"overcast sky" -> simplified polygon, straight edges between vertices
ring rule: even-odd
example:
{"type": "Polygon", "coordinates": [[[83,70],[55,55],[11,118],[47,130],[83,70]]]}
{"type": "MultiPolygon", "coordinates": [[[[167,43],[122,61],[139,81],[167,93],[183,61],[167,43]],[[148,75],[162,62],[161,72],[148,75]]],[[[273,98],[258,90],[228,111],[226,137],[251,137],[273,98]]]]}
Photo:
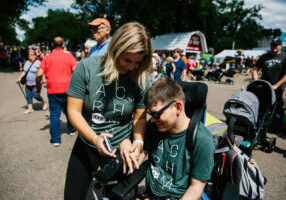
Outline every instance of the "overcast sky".
{"type": "MultiPolygon", "coordinates": [[[[260,12],[260,15],[261,13],[263,19],[258,23],[260,23],[266,28],[279,28],[283,31],[281,32],[286,32],[286,0],[245,0],[246,7],[247,6],[251,6],[255,5],[260,4],[264,7],[260,12]]],[[[70,11],[74,11],[70,8],[70,6],[73,1],[74,0],[48,0],[48,1],[44,6],[34,7],[30,7],[28,12],[24,14],[21,18],[25,19],[31,22],[32,18],[38,17],[41,16],[46,16],[47,14],[47,10],[50,9],[70,9],[70,11]]],[[[24,38],[24,32],[19,30],[16,26],[17,37],[21,40],[25,39],[24,38]]]]}

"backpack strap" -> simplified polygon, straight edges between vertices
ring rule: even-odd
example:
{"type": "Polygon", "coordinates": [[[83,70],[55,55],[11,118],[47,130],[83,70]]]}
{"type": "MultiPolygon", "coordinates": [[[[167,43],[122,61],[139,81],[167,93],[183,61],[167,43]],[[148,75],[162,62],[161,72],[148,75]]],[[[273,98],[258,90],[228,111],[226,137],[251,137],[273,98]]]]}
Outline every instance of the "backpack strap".
{"type": "Polygon", "coordinates": [[[203,116],[203,113],[205,109],[199,108],[198,108],[193,111],[192,119],[191,117],[191,119],[187,130],[186,145],[188,150],[190,154],[193,152],[194,148],[195,142],[197,131],[198,126],[203,116]]]}

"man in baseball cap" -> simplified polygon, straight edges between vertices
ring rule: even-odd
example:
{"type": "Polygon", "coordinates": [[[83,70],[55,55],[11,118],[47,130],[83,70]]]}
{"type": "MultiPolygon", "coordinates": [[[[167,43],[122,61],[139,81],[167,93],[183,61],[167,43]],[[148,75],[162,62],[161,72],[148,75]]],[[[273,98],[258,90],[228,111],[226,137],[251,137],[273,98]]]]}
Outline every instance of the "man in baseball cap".
{"type": "Polygon", "coordinates": [[[111,28],[110,23],[107,19],[103,18],[96,18],[88,24],[92,33],[93,38],[96,42],[97,40],[97,45],[96,45],[91,48],[89,56],[102,56],[107,50],[110,40],[109,36],[111,28]]]}
{"type": "Polygon", "coordinates": [[[270,44],[270,51],[267,53],[262,55],[258,61],[253,69],[252,76],[254,80],[258,80],[258,70],[262,70],[262,74],[261,79],[268,81],[272,86],[275,91],[277,102],[276,111],[274,115],[274,118],[270,127],[270,132],[274,132],[279,133],[281,130],[282,125],[284,116],[284,111],[283,107],[284,101],[282,95],[285,87],[286,79],[286,54],[281,51],[282,47],[282,41],[278,38],[274,38],[270,44]]]}
{"type": "Polygon", "coordinates": [[[282,40],[278,38],[276,38],[271,41],[271,45],[278,46],[278,45],[282,45],[282,40]]]}

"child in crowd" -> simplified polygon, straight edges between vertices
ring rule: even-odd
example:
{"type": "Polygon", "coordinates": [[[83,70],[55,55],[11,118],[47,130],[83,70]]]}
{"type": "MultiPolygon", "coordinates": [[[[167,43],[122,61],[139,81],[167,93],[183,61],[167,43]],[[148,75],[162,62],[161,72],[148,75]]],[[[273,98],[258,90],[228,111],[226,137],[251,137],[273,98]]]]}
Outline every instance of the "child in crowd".
{"type": "Polygon", "coordinates": [[[166,75],[171,78],[173,78],[174,74],[174,73],[176,70],[175,64],[173,62],[173,58],[171,57],[167,57],[166,71],[166,75]]]}

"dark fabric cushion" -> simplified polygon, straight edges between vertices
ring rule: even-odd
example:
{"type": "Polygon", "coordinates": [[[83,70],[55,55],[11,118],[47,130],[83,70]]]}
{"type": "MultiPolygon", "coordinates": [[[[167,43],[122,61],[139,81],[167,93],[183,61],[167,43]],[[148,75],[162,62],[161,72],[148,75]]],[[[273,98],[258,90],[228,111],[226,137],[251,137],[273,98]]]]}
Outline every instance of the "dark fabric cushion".
{"type": "Polygon", "coordinates": [[[186,100],[185,109],[187,116],[190,117],[192,116],[192,111],[197,108],[204,108],[204,107],[206,103],[207,94],[208,90],[208,86],[204,83],[192,82],[187,82],[181,81],[179,83],[183,90],[185,95],[186,100]]]}

